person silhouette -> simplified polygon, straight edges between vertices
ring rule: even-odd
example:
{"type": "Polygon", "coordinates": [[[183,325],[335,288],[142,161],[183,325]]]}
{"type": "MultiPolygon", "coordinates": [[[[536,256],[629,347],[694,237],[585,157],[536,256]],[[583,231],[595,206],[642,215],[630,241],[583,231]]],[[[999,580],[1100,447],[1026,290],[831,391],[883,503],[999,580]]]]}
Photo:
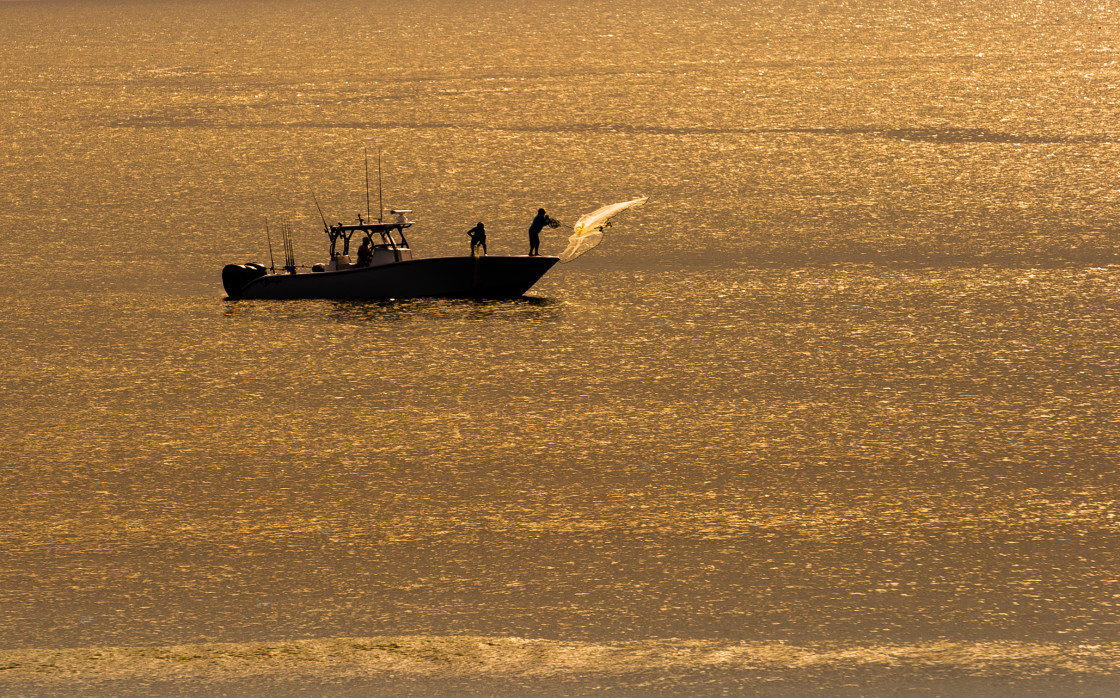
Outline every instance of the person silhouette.
{"type": "Polygon", "coordinates": [[[487,253],[486,242],[486,235],[483,222],[480,222],[467,233],[471,239],[471,255],[476,256],[477,247],[481,247],[483,256],[487,253]]]}
{"type": "Polygon", "coordinates": [[[529,228],[529,244],[530,242],[529,256],[539,256],[540,237],[540,233],[543,228],[551,223],[551,219],[543,208],[539,208],[537,214],[533,219],[529,228]]]}
{"type": "Polygon", "coordinates": [[[372,260],[372,252],[371,241],[369,237],[365,237],[358,251],[357,266],[362,267],[368,266],[372,260]]]}

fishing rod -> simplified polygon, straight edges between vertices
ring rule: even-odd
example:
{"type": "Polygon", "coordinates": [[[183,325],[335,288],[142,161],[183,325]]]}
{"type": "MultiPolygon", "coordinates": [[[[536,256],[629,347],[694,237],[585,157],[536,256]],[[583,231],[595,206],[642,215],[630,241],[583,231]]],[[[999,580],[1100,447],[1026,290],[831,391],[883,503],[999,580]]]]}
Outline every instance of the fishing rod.
{"type": "Polygon", "coordinates": [[[268,247],[270,255],[270,272],[275,274],[275,266],[274,262],[273,249],[271,243],[270,233],[269,228],[268,218],[266,215],[266,235],[268,242],[268,247]]]}
{"type": "Polygon", "coordinates": [[[290,274],[296,274],[296,268],[294,253],[294,246],[291,237],[289,226],[285,223],[282,229],[285,247],[285,269],[290,274]]]}
{"type": "Polygon", "coordinates": [[[379,199],[379,222],[383,222],[383,210],[381,166],[381,150],[379,146],[378,153],[378,177],[379,199]]]}
{"type": "Polygon", "coordinates": [[[317,199],[314,192],[311,192],[314,202],[319,213],[324,226],[324,231],[329,231],[329,225],[328,225],[322,210],[317,199]]]}
{"type": "Polygon", "coordinates": [[[314,192],[312,190],[311,194],[324,226],[324,232],[327,234],[330,241],[330,254],[332,258],[335,256],[337,235],[333,233],[318,202],[314,192]]]}

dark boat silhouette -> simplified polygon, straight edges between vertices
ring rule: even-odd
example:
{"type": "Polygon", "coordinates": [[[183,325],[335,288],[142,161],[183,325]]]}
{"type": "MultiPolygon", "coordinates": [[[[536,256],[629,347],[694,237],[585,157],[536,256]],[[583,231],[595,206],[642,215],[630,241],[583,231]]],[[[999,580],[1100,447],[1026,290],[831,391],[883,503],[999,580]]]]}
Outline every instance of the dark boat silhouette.
{"type": "Polygon", "coordinates": [[[560,258],[555,256],[510,256],[494,255],[415,258],[403,232],[413,224],[405,218],[406,211],[392,211],[398,218],[393,222],[363,222],[359,216],[359,224],[326,226],[331,242],[330,261],[305,270],[295,265],[288,233],[284,232],[285,266],[278,270],[254,263],[225,265],[222,275],[224,288],[230,299],[376,299],[433,297],[514,298],[525,294],[560,258]],[[357,233],[372,240],[371,253],[355,262],[348,253],[350,238],[357,233]],[[338,240],[344,241],[343,253],[336,250],[338,240]]]}
{"type": "MultiPolygon", "coordinates": [[[[313,265],[308,272],[295,265],[289,230],[283,230],[285,264],[280,270],[255,263],[225,265],[222,276],[225,289],[230,299],[376,299],[434,297],[512,298],[524,295],[555,263],[571,261],[598,245],[612,218],[622,211],[645,204],[647,196],[602,207],[581,217],[576,223],[566,249],[558,256],[491,255],[414,258],[404,231],[412,226],[406,215],[411,210],[392,210],[396,218],[391,222],[362,220],[352,225],[323,225],[330,240],[330,262],[313,265]],[[356,263],[349,256],[350,239],[358,233],[369,240],[356,263]],[[339,241],[343,242],[342,253],[337,250],[339,241]]],[[[550,227],[556,227],[560,222],[550,219],[550,227]]]]}

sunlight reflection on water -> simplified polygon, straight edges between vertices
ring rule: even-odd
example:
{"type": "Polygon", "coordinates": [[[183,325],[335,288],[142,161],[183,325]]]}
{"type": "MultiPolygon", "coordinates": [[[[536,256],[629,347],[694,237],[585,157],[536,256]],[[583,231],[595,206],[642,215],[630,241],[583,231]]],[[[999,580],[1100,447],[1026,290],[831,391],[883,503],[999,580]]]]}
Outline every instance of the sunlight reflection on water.
{"type": "MultiPolygon", "coordinates": [[[[4,398],[0,588],[6,649],[413,634],[515,636],[596,643],[663,638],[780,643],[1089,642],[1115,637],[1117,392],[1120,365],[1110,93],[1114,21],[1059,3],[985,3],[967,8],[697,8],[517,6],[518,12],[428,4],[425,22],[393,2],[377,15],[345,1],[315,10],[283,4],[263,18],[234,7],[69,4],[70,15],[19,3],[0,8],[12,60],[0,62],[0,120],[13,146],[0,164],[0,255],[18,261],[1,281],[4,398]],[[650,194],[591,254],[555,270],[519,301],[235,302],[221,298],[220,265],[267,257],[264,217],[292,224],[301,263],[323,255],[315,193],[333,221],[364,212],[361,149],[385,148],[385,206],[414,205],[418,255],[464,254],[468,222],[485,219],[495,253],[523,253],[529,214],[543,204],[567,222],[604,203],[650,194]],[[369,40],[392,32],[416,52],[355,52],[318,39],[340,25],[369,40]],[[1042,44],[1034,27],[1056,27],[1042,44]]],[[[563,228],[545,239],[546,252],[563,246],[563,228]]]]}

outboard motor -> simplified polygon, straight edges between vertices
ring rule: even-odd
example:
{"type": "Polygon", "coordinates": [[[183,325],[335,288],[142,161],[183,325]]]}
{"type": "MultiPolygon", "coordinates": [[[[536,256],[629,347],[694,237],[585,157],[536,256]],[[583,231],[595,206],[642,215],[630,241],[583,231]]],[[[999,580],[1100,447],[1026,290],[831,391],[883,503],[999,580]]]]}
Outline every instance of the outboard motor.
{"type": "Polygon", "coordinates": [[[254,280],[266,275],[266,269],[263,265],[255,263],[237,264],[226,265],[223,269],[222,276],[223,285],[229,298],[238,298],[245,286],[254,280]]]}

